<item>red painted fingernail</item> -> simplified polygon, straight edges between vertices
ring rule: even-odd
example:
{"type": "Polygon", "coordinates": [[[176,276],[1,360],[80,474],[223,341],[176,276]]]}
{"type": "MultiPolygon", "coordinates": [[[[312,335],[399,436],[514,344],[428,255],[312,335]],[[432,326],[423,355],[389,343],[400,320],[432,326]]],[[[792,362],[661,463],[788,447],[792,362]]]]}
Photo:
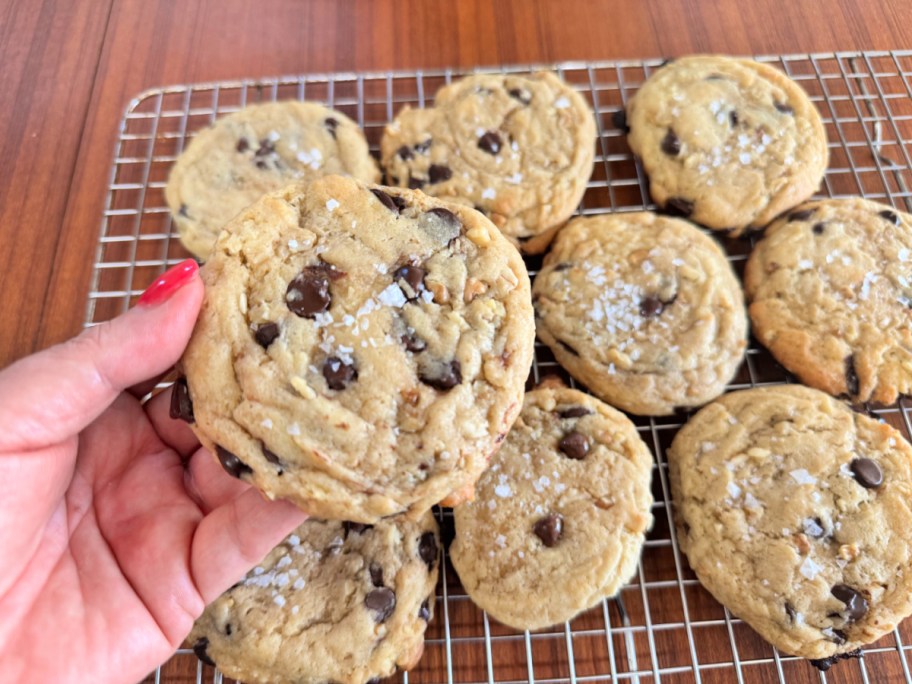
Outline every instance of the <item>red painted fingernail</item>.
{"type": "Polygon", "coordinates": [[[194,259],[187,259],[174,266],[158,277],[144,292],[138,301],[136,305],[149,306],[154,306],[162,303],[168,299],[191,280],[200,268],[194,259]]]}

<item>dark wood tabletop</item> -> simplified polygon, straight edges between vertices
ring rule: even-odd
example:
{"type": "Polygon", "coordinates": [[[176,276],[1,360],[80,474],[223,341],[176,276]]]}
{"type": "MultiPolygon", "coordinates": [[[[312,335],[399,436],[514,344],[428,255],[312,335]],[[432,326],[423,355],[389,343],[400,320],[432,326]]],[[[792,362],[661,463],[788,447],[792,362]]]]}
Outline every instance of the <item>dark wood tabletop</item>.
{"type": "MultiPolygon", "coordinates": [[[[0,317],[0,366],[70,337],[81,329],[119,123],[129,100],[147,88],[172,84],[317,72],[376,70],[665,57],[701,52],[756,55],[912,48],[912,1],[899,0],[451,0],[33,0],[0,0],[0,317]]],[[[179,664],[167,670],[173,681],[195,681],[195,665],[179,664]]],[[[893,681],[904,680],[898,663],[885,670],[893,681]]],[[[701,681],[734,681],[712,677],[710,669],[701,681]]],[[[688,678],[663,677],[661,681],[694,681],[688,678]]],[[[510,678],[526,678],[524,669],[510,678]]],[[[483,665],[477,679],[487,679],[483,665]]]]}

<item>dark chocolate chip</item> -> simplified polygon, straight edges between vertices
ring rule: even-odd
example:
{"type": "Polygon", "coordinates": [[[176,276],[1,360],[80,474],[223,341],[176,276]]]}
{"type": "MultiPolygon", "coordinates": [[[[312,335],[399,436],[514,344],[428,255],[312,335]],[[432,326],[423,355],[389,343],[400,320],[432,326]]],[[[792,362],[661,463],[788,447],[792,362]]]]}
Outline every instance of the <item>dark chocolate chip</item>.
{"type": "Polygon", "coordinates": [[[421,179],[413,177],[410,174],[408,182],[408,189],[420,189],[425,186],[425,181],[421,179]]]}
{"type": "Polygon", "coordinates": [[[561,347],[574,356],[579,356],[579,352],[573,347],[565,342],[561,340],[557,340],[557,342],[561,347]]]}
{"type": "Polygon", "coordinates": [[[900,225],[900,219],[897,213],[890,210],[885,210],[880,212],[879,211],[879,216],[892,223],[895,225],[900,225]]]}
{"type": "Polygon", "coordinates": [[[587,436],[574,430],[562,438],[559,443],[559,448],[562,453],[568,457],[575,460],[581,460],[585,458],[590,449],[590,441],[587,436]]]}
{"type": "Polygon", "coordinates": [[[426,153],[430,147],[433,139],[429,138],[421,142],[414,145],[412,149],[417,153],[422,154],[426,153]]]}
{"type": "Polygon", "coordinates": [[[271,344],[279,335],[279,325],[273,322],[267,322],[258,326],[254,335],[258,344],[264,348],[268,348],[271,344]]]}
{"type": "Polygon", "coordinates": [[[207,650],[209,643],[208,637],[200,637],[195,643],[192,648],[198,659],[204,663],[212,667],[216,667],[215,663],[209,656],[207,650]]]}
{"type": "Polygon", "coordinates": [[[449,210],[442,208],[434,208],[425,212],[420,223],[421,227],[427,232],[440,244],[447,244],[460,235],[463,225],[458,216],[449,210]]]}
{"type": "Polygon", "coordinates": [[[392,614],[396,605],[396,595],[391,589],[384,587],[373,589],[365,598],[365,604],[368,609],[374,612],[374,618],[376,622],[381,623],[385,622],[392,614]]]}
{"type": "Polygon", "coordinates": [[[817,235],[822,234],[825,230],[825,222],[817,222],[812,228],[813,233],[817,235]]]}
{"type": "Polygon", "coordinates": [[[830,634],[824,634],[830,638],[830,640],[839,645],[844,644],[847,640],[847,635],[844,631],[836,629],[832,629],[830,634]]]}
{"type": "Polygon", "coordinates": [[[419,554],[422,560],[427,564],[430,569],[433,569],[438,559],[439,550],[436,537],[433,532],[426,532],[420,537],[419,544],[419,554]]]}
{"type": "Polygon", "coordinates": [[[787,601],[784,605],[785,610],[789,618],[790,622],[794,623],[796,616],[796,612],[793,606],[787,601]]]}
{"type": "Polygon", "coordinates": [[[788,104],[776,101],[774,105],[777,111],[787,114],[794,114],[794,109],[788,104]]]}
{"type": "Polygon", "coordinates": [[[856,396],[859,391],[859,380],[856,369],[853,355],[848,355],[844,361],[844,372],[846,383],[847,393],[851,396],[856,396]]]}
{"type": "Polygon", "coordinates": [[[191,424],[194,422],[194,418],[193,407],[186,378],[182,376],[175,381],[172,391],[169,415],[173,419],[179,419],[191,424]]]}
{"type": "Polygon", "coordinates": [[[225,471],[230,475],[240,480],[242,476],[253,472],[251,468],[243,462],[234,454],[220,446],[216,445],[216,450],[218,459],[225,471]]]}
{"type": "Polygon", "coordinates": [[[440,183],[449,180],[452,176],[452,171],[449,167],[444,165],[432,164],[428,170],[428,182],[432,184],[440,183]]]}
{"type": "Polygon", "coordinates": [[[860,648],[853,651],[834,655],[826,658],[809,660],[810,663],[820,671],[827,671],[835,663],[841,660],[863,658],[863,653],[860,648]]]}
{"type": "Polygon", "coordinates": [[[627,120],[627,117],[625,109],[619,109],[612,113],[611,120],[615,128],[621,130],[627,134],[630,130],[627,120]]]}
{"type": "Polygon", "coordinates": [[[345,521],[343,524],[343,528],[345,532],[345,538],[348,538],[349,533],[353,533],[360,534],[367,530],[372,529],[372,525],[369,525],[357,522],[345,521]]]}
{"type": "Polygon", "coordinates": [[[182,204],[178,212],[181,216],[189,218],[188,209],[187,205],[186,204],[182,204]]]}
{"type": "Polygon", "coordinates": [[[865,616],[868,611],[868,603],[865,597],[857,590],[847,585],[841,584],[832,587],[831,592],[834,597],[846,605],[843,614],[848,623],[856,622],[865,616]]]}
{"type": "Polygon", "coordinates": [[[562,535],[563,529],[563,519],[561,515],[557,514],[549,514],[536,522],[533,528],[534,532],[547,547],[554,547],[559,541],[562,535]]]}
{"type": "Polygon", "coordinates": [[[807,209],[803,210],[798,210],[790,213],[787,217],[787,222],[798,221],[804,221],[811,217],[814,213],[815,209],[807,209]]]}
{"type": "Polygon", "coordinates": [[[268,168],[268,167],[267,163],[263,160],[262,159],[258,159],[255,164],[259,169],[264,169],[268,168]]]}
{"type": "Polygon", "coordinates": [[[429,599],[425,599],[419,608],[418,617],[427,623],[430,619],[429,599]]]}
{"type": "Polygon", "coordinates": [[[340,122],[336,119],[331,117],[324,120],[324,125],[327,129],[334,139],[336,139],[336,130],[340,122]]]}
{"type": "Polygon", "coordinates": [[[561,419],[576,418],[592,414],[594,412],[590,409],[582,406],[575,406],[559,411],[558,415],[561,419]]]}
{"type": "Polygon", "coordinates": [[[394,272],[394,280],[404,280],[407,285],[411,288],[412,295],[410,296],[406,293],[408,302],[417,299],[421,291],[425,289],[424,284],[424,278],[426,274],[426,270],[420,267],[410,265],[406,265],[401,267],[394,272]]]}
{"type": "Polygon", "coordinates": [[[248,150],[250,147],[249,141],[245,138],[240,138],[236,144],[236,148],[237,152],[242,153],[248,150]]]}
{"type": "Polygon", "coordinates": [[[226,623],[225,630],[225,632],[227,636],[231,636],[233,632],[232,626],[230,623],[226,623]]]}
{"type": "Polygon", "coordinates": [[[329,309],[331,298],[329,288],[330,280],[338,279],[342,274],[326,264],[314,266],[307,266],[289,283],[286,293],[286,303],[292,312],[301,317],[310,318],[329,309]]]}
{"type": "Polygon", "coordinates": [[[425,341],[418,337],[416,333],[409,334],[403,334],[400,339],[402,343],[408,351],[415,353],[421,352],[426,349],[426,345],[425,341]]]}
{"type": "Polygon", "coordinates": [[[382,567],[375,563],[371,563],[369,570],[371,581],[374,587],[384,587],[383,571],[382,567]]]}
{"type": "Polygon", "coordinates": [[[447,391],[462,383],[461,366],[459,361],[455,359],[445,366],[439,376],[431,376],[424,374],[419,375],[421,381],[426,384],[440,391],[447,391]]]}
{"type": "Polygon", "coordinates": [[[652,317],[660,315],[663,312],[665,305],[661,300],[653,296],[642,298],[640,305],[640,314],[644,317],[652,317]]]}
{"type": "Polygon", "coordinates": [[[729,117],[730,123],[732,127],[736,127],[739,122],[739,116],[735,110],[731,110],[729,113],[729,117]]]}
{"type": "Polygon", "coordinates": [[[524,89],[518,88],[513,88],[508,90],[508,94],[522,104],[526,106],[530,104],[532,97],[531,93],[530,93],[524,89]]]}
{"type": "Polygon", "coordinates": [[[396,154],[403,160],[406,161],[413,158],[413,154],[411,149],[407,145],[403,145],[397,150],[396,154]]]}
{"type": "Polygon", "coordinates": [[[266,156],[275,152],[275,148],[274,143],[270,140],[266,138],[260,140],[259,146],[255,153],[255,156],[260,157],[266,156]]]}
{"type": "Polygon", "coordinates": [[[267,461],[275,465],[282,465],[282,463],[278,456],[263,445],[262,450],[263,454],[267,461]]]}
{"type": "Polygon", "coordinates": [[[808,518],[803,520],[802,525],[804,533],[809,537],[817,539],[821,538],[825,536],[825,531],[823,527],[822,520],[819,518],[808,518]]]}
{"type": "Polygon", "coordinates": [[[478,147],[484,151],[492,155],[496,155],[500,150],[502,146],[502,140],[499,134],[495,131],[486,131],[478,140],[478,147]]]}
{"type": "Polygon", "coordinates": [[[681,150],[681,144],[679,139],[673,129],[669,128],[661,143],[661,150],[666,154],[670,156],[677,156],[681,150]]]}
{"type": "Polygon", "coordinates": [[[873,460],[866,458],[856,458],[851,461],[850,468],[857,482],[863,487],[867,489],[877,489],[883,484],[883,473],[879,465],[873,460]]]}
{"type": "Polygon", "coordinates": [[[399,214],[402,208],[400,205],[404,206],[404,201],[399,198],[394,198],[384,191],[377,189],[371,189],[370,192],[388,209],[395,214],[399,214]],[[396,203],[396,199],[400,199],[400,203],[396,203]]]}
{"type": "Polygon", "coordinates": [[[348,363],[337,357],[328,357],[324,362],[322,373],[326,381],[329,388],[336,391],[344,390],[350,383],[357,379],[358,375],[357,371],[353,364],[348,363]]]}
{"type": "Polygon", "coordinates": [[[674,197],[667,200],[664,208],[666,212],[672,215],[680,216],[686,218],[692,215],[695,206],[693,201],[679,197],[674,197]]]}

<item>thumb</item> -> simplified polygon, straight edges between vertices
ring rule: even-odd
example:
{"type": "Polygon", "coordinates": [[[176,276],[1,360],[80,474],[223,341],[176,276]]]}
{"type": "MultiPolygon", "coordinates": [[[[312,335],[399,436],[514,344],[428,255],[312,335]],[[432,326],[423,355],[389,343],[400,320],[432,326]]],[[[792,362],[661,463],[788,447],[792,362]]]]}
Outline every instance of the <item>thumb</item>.
{"type": "Polygon", "coordinates": [[[136,306],[115,319],[91,328],[71,340],[18,361],[0,373],[0,451],[33,449],[57,443],[76,434],[98,417],[124,389],[164,372],[178,360],[188,342],[202,302],[203,288],[195,261],[188,259],[160,276],[142,296],[136,306]]]}

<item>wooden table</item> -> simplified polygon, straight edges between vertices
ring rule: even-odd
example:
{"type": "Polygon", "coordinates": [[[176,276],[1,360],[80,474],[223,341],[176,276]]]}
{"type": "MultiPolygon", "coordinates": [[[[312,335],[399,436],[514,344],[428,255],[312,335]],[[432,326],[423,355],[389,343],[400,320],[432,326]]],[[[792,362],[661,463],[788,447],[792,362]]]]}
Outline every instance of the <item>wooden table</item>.
{"type": "MultiPolygon", "coordinates": [[[[695,52],[759,54],[912,48],[912,4],[907,0],[719,0],[449,0],[259,0],[70,0],[0,0],[0,245],[0,321],[0,366],[71,336],[81,327],[118,122],[129,99],[146,88],[168,84],[311,72],[400,69],[560,61],[674,56],[695,52]]],[[[195,677],[183,665],[169,670],[175,677],[195,677]]]]}

